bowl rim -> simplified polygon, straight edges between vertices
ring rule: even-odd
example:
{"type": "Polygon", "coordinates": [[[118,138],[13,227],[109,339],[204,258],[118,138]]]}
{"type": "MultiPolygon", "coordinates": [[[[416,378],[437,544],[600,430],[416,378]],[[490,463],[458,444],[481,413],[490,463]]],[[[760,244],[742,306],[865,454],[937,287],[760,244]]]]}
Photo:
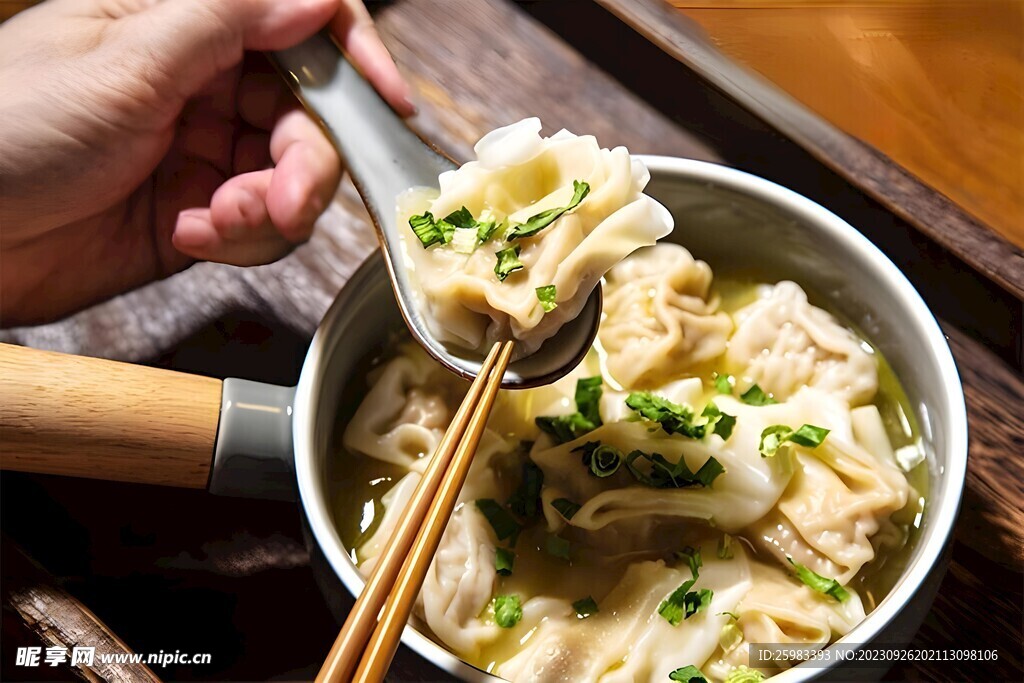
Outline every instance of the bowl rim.
{"type": "MultiPolygon", "coordinates": [[[[893,588],[866,618],[836,642],[857,645],[871,642],[907,606],[938,562],[952,534],[959,511],[966,473],[968,447],[966,406],[961,382],[948,342],[933,314],[908,279],[882,251],[845,220],[808,198],[764,178],[716,163],[658,155],[633,155],[646,164],[652,176],[681,176],[726,188],[777,207],[800,219],[801,226],[827,233],[869,261],[889,291],[902,298],[913,313],[917,326],[925,332],[925,342],[939,366],[945,390],[935,401],[944,401],[949,420],[939,428],[945,431],[946,461],[943,470],[929,474],[938,479],[938,490],[930,491],[930,498],[940,501],[939,507],[930,507],[932,515],[914,556],[893,588]]],[[[349,302],[377,272],[365,262],[342,289],[321,322],[310,345],[296,390],[293,434],[296,475],[301,501],[314,537],[337,576],[351,593],[356,594],[365,583],[337,534],[315,456],[317,408],[322,386],[322,370],[332,349],[336,324],[349,302]]],[[[467,663],[411,626],[405,627],[401,642],[436,666],[471,683],[503,680],[467,663]]],[[[800,665],[772,677],[781,683],[811,680],[832,668],[800,665]]]]}

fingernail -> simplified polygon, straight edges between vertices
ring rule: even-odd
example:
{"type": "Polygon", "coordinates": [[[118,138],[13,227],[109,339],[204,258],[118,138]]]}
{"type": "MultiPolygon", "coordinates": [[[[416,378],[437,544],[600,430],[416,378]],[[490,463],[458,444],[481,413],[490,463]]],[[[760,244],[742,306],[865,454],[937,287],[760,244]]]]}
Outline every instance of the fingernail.
{"type": "Polygon", "coordinates": [[[172,236],[172,242],[177,249],[202,249],[208,247],[214,240],[215,234],[208,222],[200,215],[198,210],[187,210],[180,212],[172,236]]]}

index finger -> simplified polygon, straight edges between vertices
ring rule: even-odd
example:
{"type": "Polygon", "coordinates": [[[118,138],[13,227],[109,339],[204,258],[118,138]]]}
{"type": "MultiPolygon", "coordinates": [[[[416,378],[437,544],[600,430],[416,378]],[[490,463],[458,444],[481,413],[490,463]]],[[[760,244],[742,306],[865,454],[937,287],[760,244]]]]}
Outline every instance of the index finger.
{"type": "Polygon", "coordinates": [[[412,115],[417,111],[411,99],[411,88],[399,72],[396,65],[378,33],[371,16],[361,0],[340,0],[338,11],[330,23],[330,30],[357,67],[395,111],[405,118],[412,115]]]}

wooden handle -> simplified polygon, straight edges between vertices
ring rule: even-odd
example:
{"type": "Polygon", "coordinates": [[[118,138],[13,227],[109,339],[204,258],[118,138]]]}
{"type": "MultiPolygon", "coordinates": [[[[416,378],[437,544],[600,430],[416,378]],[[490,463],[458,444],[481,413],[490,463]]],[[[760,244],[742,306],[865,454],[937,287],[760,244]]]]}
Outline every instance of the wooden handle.
{"type": "Polygon", "coordinates": [[[205,489],[208,481],[218,425],[221,396],[221,380],[129,364],[0,344],[0,469],[205,489]]]}

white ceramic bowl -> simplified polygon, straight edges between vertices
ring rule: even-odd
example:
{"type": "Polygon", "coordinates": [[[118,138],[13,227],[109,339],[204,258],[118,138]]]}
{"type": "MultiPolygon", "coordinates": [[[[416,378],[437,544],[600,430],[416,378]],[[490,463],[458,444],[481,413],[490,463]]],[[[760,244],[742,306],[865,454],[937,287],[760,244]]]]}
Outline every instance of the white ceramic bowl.
{"type": "MultiPolygon", "coordinates": [[[[905,571],[888,596],[841,641],[847,643],[908,642],[921,623],[944,571],[943,551],[951,537],[961,498],[967,461],[967,420],[961,384],[945,337],[922,299],[894,264],[853,227],[814,202],[766,180],[722,166],[692,160],[651,156],[642,157],[653,175],[647,192],[665,204],[676,218],[676,229],[666,240],[683,244],[698,258],[706,260],[718,276],[732,272],[752,272],[763,280],[793,279],[854,323],[888,359],[906,389],[919,424],[930,473],[930,490],[919,536],[905,571]]],[[[325,563],[350,592],[358,593],[364,585],[334,525],[332,498],[343,493],[332,489],[327,478],[342,386],[352,378],[360,360],[384,349],[390,332],[402,325],[380,257],[368,260],[341,292],[314,338],[297,388],[293,429],[296,476],[309,529],[325,563]]],[[[402,642],[435,666],[468,682],[500,680],[467,664],[416,630],[413,624],[406,628],[402,642]]],[[[800,665],[772,679],[783,683],[841,676],[845,681],[864,673],[800,665]]],[[[327,593],[339,588],[333,576],[320,576],[327,593]]]]}

